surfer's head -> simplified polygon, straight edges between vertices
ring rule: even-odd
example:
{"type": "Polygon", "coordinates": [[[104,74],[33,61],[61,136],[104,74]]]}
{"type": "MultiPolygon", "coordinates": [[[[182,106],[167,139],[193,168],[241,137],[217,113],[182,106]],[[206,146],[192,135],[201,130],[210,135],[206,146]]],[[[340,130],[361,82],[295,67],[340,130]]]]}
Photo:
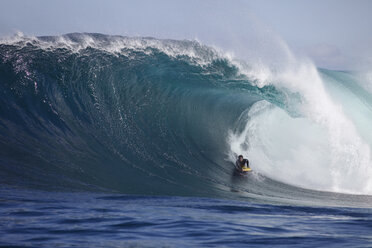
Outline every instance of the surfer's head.
{"type": "Polygon", "coordinates": [[[239,155],[238,158],[241,162],[243,159],[243,155],[239,155]]]}

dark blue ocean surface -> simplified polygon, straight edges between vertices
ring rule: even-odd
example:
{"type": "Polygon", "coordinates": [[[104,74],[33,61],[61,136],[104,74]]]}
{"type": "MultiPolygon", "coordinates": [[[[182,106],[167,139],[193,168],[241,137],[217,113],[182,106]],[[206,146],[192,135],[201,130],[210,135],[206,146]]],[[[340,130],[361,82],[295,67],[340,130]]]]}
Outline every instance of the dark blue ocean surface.
{"type": "Polygon", "coordinates": [[[0,246],[7,247],[241,247],[247,246],[318,247],[371,247],[372,165],[372,138],[370,130],[372,123],[372,97],[356,73],[324,70],[300,61],[291,65],[286,71],[232,59],[221,52],[195,41],[160,40],[155,38],[127,37],[76,33],[61,36],[45,37],[29,37],[21,36],[0,40],[0,246]],[[249,158],[252,172],[241,176],[233,166],[239,153],[249,158]]]}
{"type": "Polygon", "coordinates": [[[336,207],[311,207],[307,206],[262,204],[228,200],[186,197],[157,197],[110,194],[75,193],[56,193],[37,191],[8,190],[0,191],[0,239],[1,247],[160,247],[243,247],[269,246],[290,247],[372,247],[372,209],[336,207]]]}

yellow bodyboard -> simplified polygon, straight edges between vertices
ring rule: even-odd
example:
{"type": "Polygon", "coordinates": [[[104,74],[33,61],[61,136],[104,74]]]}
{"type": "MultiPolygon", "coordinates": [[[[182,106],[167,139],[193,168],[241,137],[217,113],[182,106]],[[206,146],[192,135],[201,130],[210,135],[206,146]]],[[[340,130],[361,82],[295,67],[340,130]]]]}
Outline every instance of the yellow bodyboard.
{"type": "Polygon", "coordinates": [[[247,167],[242,167],[242,171],[245,172],[251,171],[251,168],[247,167]]]}

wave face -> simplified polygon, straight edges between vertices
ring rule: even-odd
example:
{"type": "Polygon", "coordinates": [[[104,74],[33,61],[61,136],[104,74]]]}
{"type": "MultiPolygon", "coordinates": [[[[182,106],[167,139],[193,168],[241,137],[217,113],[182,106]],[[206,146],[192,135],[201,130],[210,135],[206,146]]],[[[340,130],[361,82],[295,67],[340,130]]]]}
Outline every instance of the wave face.
{"type": "Polygon", "coordinates": [[[0,41],[0,175],[2,184],[45,189],[108,190],[131,194],[187,195],[217,197],[248,197],[268,199],[272,197],[299,198],[329,198],[327,191],[356,194],[372,194],[372,180],[371,157],[372,137],[369,131],[372,121],[372,97],[360,85],[355,74],[344,72],[318,70],[308,62],[295,63],[278,72],[268,67],[249,65],[231,59],[215,49],[194,41],[159,40],[151,38],[133,38],[95,34],[69,34],[63,36],[31,38],[22,36],[0,41]],[[234,176],[233,164],[236,155],[241,153],[248,156],[255,172],[247,178],[234,176]]]}

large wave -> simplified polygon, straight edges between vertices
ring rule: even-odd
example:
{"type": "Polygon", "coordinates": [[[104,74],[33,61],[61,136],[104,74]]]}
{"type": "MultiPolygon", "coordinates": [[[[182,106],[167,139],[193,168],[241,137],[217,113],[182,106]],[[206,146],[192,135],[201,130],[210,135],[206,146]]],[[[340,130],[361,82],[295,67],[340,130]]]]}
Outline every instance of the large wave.
{"type": "Polygon", "coordinates": [[[292,186],[308,189],[359,194],[372,194],[372,181],[371,156],[372,138],[368,129],[371,124],[371,95],[357,84],[358,78],[351,73],[316,69],[310,62],[296,60],[278,70],[269,66],[245,63],[232,59],[221,51],[193,41],[160,40],[152,38],[109,36],[98,34],[69,34],[64,36],[44,37],[27,37],[20,35],[7,40],[3,39],[0,44],[0,152],[1,180],[3,184],[26,187],[39,187],[45,189],[70,189],[113,190],[125,193],[235,197],[237,191],[240,196],[279,195],[289,197],[294,192],[304,191],[292,186]],[[249,157],[255,173],[247,180],[236,179],[233,174],[233,163],[236,155],[241,153],[249,157]]]}

